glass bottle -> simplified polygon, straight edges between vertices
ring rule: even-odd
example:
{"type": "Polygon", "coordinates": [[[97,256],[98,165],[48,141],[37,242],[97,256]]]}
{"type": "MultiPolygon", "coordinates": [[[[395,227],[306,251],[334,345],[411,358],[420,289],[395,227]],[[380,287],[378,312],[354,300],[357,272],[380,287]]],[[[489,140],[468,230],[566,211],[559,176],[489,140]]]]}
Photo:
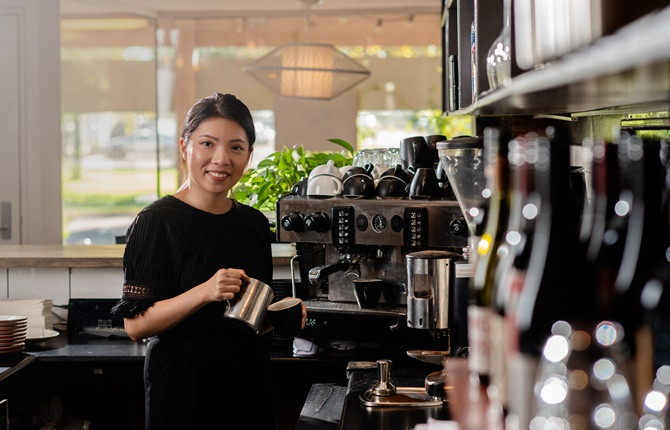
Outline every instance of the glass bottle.
{"type": "Polygon", "coordinates": [[[592,210],[590,226],[586,250],[586,256],[587,264],[595,264],[604,242],[604,236],[607,229],[607,222],[615,215],[615,206],[619,199],[620,188],[619,171],[617,156],[617,146],[611,143],[607,143],[602,139],[595,139],[592,144],[591,150],[592,188],[592,210]]]}
{"type": "Polygon", "coordinates": [[[599,220],[594,219],[594,225],[592,235],[587,249],[585,261],[585,282],[589,280],[595,283],[595,293],[598,297],[597,310],[603,318],[615,318],[612,295],[616,278],[622,258],[630,213],[629,209],[632,202],[632,193],[628,190],[624,189],[623,184],[629,183],[633,180],[632,163],[628,155],[628,147],[629,141],[628,134],[624,133],[617,138],[616,149],[616,164],[612,158],[614,149],[605,149],[607,153],[602,155],[608,159],[603,159],[598,165],[594,165],[594,185],[599,187],[594,191],[598,196],[595,203],[601,206],[598,212],[603,212],[599,220]],[[600,172],[596,178],[595,172],[600,172]],[[606,173],[601,172],[606,169],[606,173]]]}
{"type": "Polygon", "coordinates": [[[505,425],[508,430],[519,430],[522,423],[528,423],[530,419],[530,408],[531,394],[527,387],[532,386],[535,368],[534,363],[525,359],[519,352],[518,330],[516,324],[519,297],[522,290],[529,261],[535,228],[535,223],[540,205],[540,196],[537,190],[535,172],[538,150],[538,135],[532,132],[526,134],[524,141],[523,162],[523,167],[517,171],[519,175],[519,190],[523,195],[522,219],[517,238],[513,230],[508,231],[506,238],[518,243],[512,248],[514,256],[511,266],[506,276],[502,278],[497,299],[502,302],[505,324],[504,346],[505,356],[505,364],[507,368],[507,379],[515,382],[507,385],[507,412],[505,425]]]}
{"type": "Polygon", "coordinates": [[[478,61],[477,57],[478,45],[477,35],[478,15],[478,7],[477,0],[475,0],[473,7],[474,13],[473,22],[471,23],[470,34],[470,40],[471,78],[471,102],[474,103],[477,101],[479,89],[478,80],[478,61]]]}
{"type": "Polygon", "coordinates": [[[497,255],[497,250],[502,240],[509,214],[509,208],[507,152],[509,137],[497,129],[490,127],[484,130],[484,142],[485,172],[489,196],[486,214],[486,225],[477,246],[473,277],[470,284],[470,304],[468,308],[468,336],[470,351],[468,360],[471,372],[478,375],[483,385],[488,385],[490,372],[490,359],[489,326],[494,294],[494,273],[498,262],[497,255]]]}
{"type": "Polygon", "coordinates": [[[661,367],[670,365],[670,142],[662,142],[662,159],[665,165],[665,188],[663,194],[662,207],[658,231],[659,243],[658,253],[654,256],[650,275],[642,289],[640,298],[642,306],[652,333],[653,344],[654,370],[658,372],[661,367]]]}
{"type": "Polygon", "coordinates": [[[494,41],[487,53],[486,66],[489,85],[490,89],[493,90],[509,84],[511,81],[511,12],[511,0],[503,0],[503,27],[501,33],[494,41]]]}
{"type": "Polygon", "coordinates": [[[510,395],[510,412],[517,421],[513,427],[528,428],[530,417],[529,404],[533,389],[535,371],[541,356],[543,345],[556,321],[565,319],[569,320],[572,315],[581,311],[581,304],[574,298],[579,296],[579,283],[581,268],[579,254],[574,252],[579,243],[578,229],[580,213],[570,196],[570,138],[568,130],[549,127],[546,131],[547,137],[541,136],[528,144],[527,157],[534,156],[533,168],[538,199],[533,202],[534,226],[527,269],[523,273],[520,287],[509,322],[510,335],[516,340],[510,341],[509,364],[511,372],[517,375],[513,387],[516,393],[510,395]],[[512,404],[512,397],[516,403],[512,404]]]}
{"type": "MultiPolygon", "coordinates": [[[[545,345],[535,383],[535,404],[531,427],[541,427],[549,422],[591,423],[599,428],[624,429],[638,429],[633,380],[628,372],[633,334],[641,314],[638,303],[634,296],[640,281],[648,275],[657,241],[651,234],[658,234],[660,190],[658,152],[658,145],[653,142],[644,142],[638,137],[622,133],[619,140],[618,157],[619,165],[627,180],[622,183],[620,196],[614,205],[611,225],[616,225],[617,217],[626,215],[626,226],[623,246],[608,247],[616,243],[613,229],[601,234],[601,226],[594,229],[593,241],[603,240],[600,250],[621,251],[620,267],[612,284],[598,283],[612,278],[596,278],[593,274],[585,276],[592,268],[589,264],[583,267],[582,275],[574,283],[580,286],[571,294],[573,307],[558,334],[555,325],[545,345]],[[627,288],[619,289],[620,282],[626,282],[627,288]],[[629,325],[628,329],[617,320],[629,325]]],[[[614,154],[602,142],[594,144],[594,183],[599,209],[594,220],[601,218],[607,209],[607,185],[606,171],[607,156],[614,154]]],[[[618,260],[618,253],[600,254],[618,260]]],[[[612,273],[614,266],[610,260],[605,262],[612,273]]],[[[594,260],[591,253],[588,260],[594,260]]]]}
{"type": "Polygon", "coordinates": [[[507,411],[508,401],[506,353],[505,319],[504,300],[508,293],[509,285],[508,280],[511,273],[514,260],[525,244],[519,240],[523,232],[523,208],[526,198],[526,186],[525,182],[526,172],[524,156],[525,150],[525,141],[523,137],[517,137],[509,142],[508,149],[509,183],[509,212],[508,223],[496,254],[498,262],[494,275],[494,287],[495,297],[493,298],[489,337],[491,354],[490,365],[490,383],[497,388],[498,396],[503,411],[507,411]]]}
{"type": "Polygon", "coordinates": [[[638,421],[633,400],[631,379],[627,366],[628,354],[624,339],[624,331],[620,325],[611,321],[602,321],[595,324],[590,323],[559,321],[553,325],[551,334],[544,345],[534,387],[533,412],[529,429],[564,428],[624,430],[633,430],[638,428],[638,421]]]}
{"type": "Polygon", "coordinates": [[[570,204],[569,171],[570,164],[569,157],[570,138],[567,130],[550,128],[547,131],[547,138],[539,137],[537,141],[537,158],[535,172],[540,200],[537,215],[529,264],[519,302],[516,317],[520,338],[519,349],[523,352],[538,356],[543,344],[554,322],[567,316],[563,313],[575,308],[574,304],[565,307],[559,306],[567,301],[566,294],[570,292],[571,285],[576,284],[574,276],[578,275],[579,261],[573,252],[578,241],[579,214],[577,208],[570,204]]]}
{"type": "Polygon", "coordinates": [[[661,200],[665,173],[659,156],[661,143],[657,140],[643,139],[636,135],[628,135],[624,132],[622,136],[628,141],[626,157],[630,160],[631,175],[630,181],[626,182],[622,192],[628,195],[627,206],[618,209],[622,211],[629,211],[628,224],[621,262],[614,284],[614,308],[615,316],[629,335],[629,342],[633,341],[633,335],[639,326],[643,315],[640,300],[640,295],[643,284],[648,278],[654,258],[660,251],[659,232],[661,200]]]}

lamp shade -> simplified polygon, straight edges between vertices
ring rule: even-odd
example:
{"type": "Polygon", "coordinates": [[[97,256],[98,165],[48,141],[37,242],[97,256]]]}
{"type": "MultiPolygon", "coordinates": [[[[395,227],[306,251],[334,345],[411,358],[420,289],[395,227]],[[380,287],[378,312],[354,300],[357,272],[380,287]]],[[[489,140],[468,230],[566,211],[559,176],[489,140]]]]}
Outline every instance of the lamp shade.
{"type": "Polygon", "coordinates": [[[330,44],[304,43],[288,43],[279,46],[269,53],[246,66],[244,70],[281,96],[318,99],[332,99],[369,77],[370,72],[354,60],[330,44]]]}

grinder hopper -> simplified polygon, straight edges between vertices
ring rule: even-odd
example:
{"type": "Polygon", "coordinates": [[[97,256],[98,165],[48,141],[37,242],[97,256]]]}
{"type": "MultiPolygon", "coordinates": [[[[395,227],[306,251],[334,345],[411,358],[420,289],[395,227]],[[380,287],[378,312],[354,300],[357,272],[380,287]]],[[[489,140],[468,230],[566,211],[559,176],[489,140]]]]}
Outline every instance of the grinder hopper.
{"type": "MultiPolygon", "coordinates": [[[[483,148],[482,139],[478,137],[460,136],[446,141],[438,142],[436,146],[440,157],[441,167],[445,172],[462,211],[468,227],[470,240],[474,240],[477,218],[483,215],[481,209],[486,199],[486,179],[484,171],[483,148]]],[[[470,251],[474,250],[473,243],[470,243],[470,251]]]]}

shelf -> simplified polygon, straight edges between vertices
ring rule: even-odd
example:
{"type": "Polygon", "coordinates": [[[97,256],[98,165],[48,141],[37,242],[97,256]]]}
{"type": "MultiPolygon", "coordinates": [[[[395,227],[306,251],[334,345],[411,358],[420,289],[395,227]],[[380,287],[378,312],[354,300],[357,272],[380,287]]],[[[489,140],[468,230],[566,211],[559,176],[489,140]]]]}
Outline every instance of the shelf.
{"type": "Polygon", "coordinates": [[[451,111],[449,115],[522,115],[571,113],[610,110],[625,110],[629,112],[639,110],[670,110],[670,44],[667,39],[670,26],[670,6],[656,13],[650,14],[622,28],[616,33],[602,38],[590,46],[566,55],[560,59],[535,70],[523,73],[513,78],[511,84],[503,88],[481,95],[475,103],[462,109],[451,111]]]}

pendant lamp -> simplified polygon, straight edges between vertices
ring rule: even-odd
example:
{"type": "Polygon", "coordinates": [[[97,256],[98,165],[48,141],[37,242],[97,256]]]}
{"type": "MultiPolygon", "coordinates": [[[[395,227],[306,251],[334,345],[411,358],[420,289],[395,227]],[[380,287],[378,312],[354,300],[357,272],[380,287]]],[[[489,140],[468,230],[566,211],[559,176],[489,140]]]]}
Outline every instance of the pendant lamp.
{"type": "Polygon", "coordinates": [[[282,44],[264,56],[252,62],[243,69],[278,94],[287,97],[306,98],[328,100],[338,96],[369,77],[370,73],[367,69],[331,44],[297,42],[282,44]]]}

